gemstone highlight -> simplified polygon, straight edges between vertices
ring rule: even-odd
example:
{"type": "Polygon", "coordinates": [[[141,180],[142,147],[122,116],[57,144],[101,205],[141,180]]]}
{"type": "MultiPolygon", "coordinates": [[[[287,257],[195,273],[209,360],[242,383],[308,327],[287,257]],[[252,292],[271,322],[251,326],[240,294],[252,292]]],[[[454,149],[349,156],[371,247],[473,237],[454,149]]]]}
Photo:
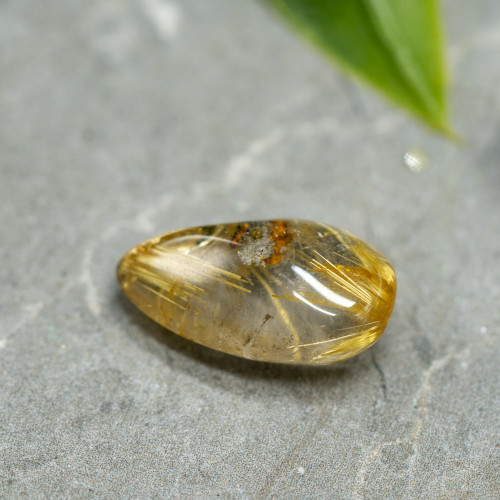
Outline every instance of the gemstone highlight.
{"type": "Polygon", "coordinates": [[[156,322],[185,338],[219,351],[253,360],[291,364],[323,365],[350,358],[371,346],[383,332],[390,318],[396,295],[396,277],[390,262],[373,247],[347,232],[321,223],[299,220],[272,220],[212,225],[176,231],[147,241],[133,248],[120,261],[117,272],[118,279],[124,292],[137,307],[156,322]]]}

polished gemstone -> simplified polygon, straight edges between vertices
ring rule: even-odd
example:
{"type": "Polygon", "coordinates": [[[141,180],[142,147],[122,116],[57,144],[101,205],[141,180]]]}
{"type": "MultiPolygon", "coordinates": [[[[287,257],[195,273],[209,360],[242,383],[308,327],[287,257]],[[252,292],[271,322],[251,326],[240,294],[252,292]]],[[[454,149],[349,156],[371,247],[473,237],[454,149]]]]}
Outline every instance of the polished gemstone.
{"type": "Polygon", "coordinates": [[[396,292],[396,280],[394,271],[388,260],[376,249],[349,233],[321,223],[298,220],[271,220],[202,226],[169,233],[142,243],[131,250],[123,257],[118,266],[118,279],[125,293],[133,303],[153,320],[183,337],[213,349],[249,359],[278,363],[324,365],[352,357],[372,345],[385,329],[393,308],[396,292]]]}

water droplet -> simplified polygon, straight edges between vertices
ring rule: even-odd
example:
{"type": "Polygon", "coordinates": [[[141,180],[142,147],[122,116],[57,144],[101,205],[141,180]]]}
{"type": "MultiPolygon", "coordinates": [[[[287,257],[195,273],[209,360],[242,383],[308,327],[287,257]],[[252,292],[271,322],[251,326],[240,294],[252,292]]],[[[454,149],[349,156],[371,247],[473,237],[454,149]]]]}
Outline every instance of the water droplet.
{"type": "Polygon", "coordinates": [[[403,159],[405,164],[410,171],[417,174],[428,167],[427,155],[421,150],[417,148],[411,148],[404,154],[403,159]]]}

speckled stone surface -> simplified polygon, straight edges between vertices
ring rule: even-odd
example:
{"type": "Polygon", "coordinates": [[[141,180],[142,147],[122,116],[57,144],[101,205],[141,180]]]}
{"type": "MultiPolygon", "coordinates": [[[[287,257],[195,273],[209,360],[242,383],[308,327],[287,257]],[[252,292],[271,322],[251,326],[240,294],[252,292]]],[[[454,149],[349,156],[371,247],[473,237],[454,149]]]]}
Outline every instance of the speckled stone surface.
{"type": "Polygon", "coordinates": [[[498,498],[500,494],[499,349],[500,299],[500,63],[500,4],[493,0],[446,2],[454,123],[467,142],[462,148],[432,136],[373,95],[354,87],[272,18],[257,2],[234,1],[98,0],[3,0],[0,4],[0,263],[0,497],[344,498],[498,498]],[[252,363],[202,348],[164,330],[127,303],[115,280],[115,264],[127,249],[145,239],[174,229],[231,220],[278,218],[295,217],[324,221],[359,235],[387,254],[398,272],[398,298],[389,328],[374,348],[349,361],[319,370],[252,363]],[[412,147],[425,151],[429,168],[415,175],[404,165],[403,156],[412,147]]]}

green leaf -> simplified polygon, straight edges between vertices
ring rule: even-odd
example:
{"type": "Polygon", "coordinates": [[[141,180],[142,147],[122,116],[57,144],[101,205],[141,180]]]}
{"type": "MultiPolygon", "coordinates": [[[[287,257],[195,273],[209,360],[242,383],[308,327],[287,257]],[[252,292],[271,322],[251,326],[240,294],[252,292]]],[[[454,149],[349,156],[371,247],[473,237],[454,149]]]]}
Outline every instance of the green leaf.
{"type": "Polygon", "coordinates": [[[392,101],[406,109],[434,129],[453,135],[448,123],[447,106],[447,81],[443,58],[443,39],[438,0],[263,0],[286,18],[301,34],[312,42],[350,74],[368,83],[392,101]]]}

